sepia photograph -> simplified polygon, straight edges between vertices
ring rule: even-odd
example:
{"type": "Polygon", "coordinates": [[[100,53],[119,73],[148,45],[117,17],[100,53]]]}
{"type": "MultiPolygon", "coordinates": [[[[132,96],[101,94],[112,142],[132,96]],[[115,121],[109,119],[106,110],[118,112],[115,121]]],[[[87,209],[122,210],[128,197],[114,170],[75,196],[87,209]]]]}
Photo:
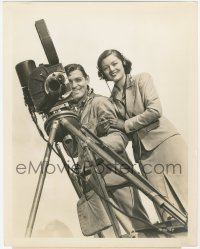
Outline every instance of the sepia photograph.
{"type": "Polygon", "coordinates": [[[155,248],[177,248],[183,246],[195,246],[197,242],[197,92],[197,2],[3,2],[3,22],[4,32],[3,36],[4,108],[4,148],[5,152],[4,173],[4,211],[5,245],[16,247],[91,248],[95,247],[134,248],[148,247],[155,248]]]}

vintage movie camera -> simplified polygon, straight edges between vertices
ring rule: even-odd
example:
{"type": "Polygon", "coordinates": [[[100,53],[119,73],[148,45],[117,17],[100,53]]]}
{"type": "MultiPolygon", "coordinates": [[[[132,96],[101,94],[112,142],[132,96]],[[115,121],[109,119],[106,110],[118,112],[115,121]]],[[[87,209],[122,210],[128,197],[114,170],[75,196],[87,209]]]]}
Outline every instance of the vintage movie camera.
{"type": "MultiPolygon", "coordinates": [[[[76,114],[77,113],[76,108],[71,105],[72,100],[72,92],[71,87],[68,81],[63,65],[59,63],[59,59],[52,40],[48,31],[45,21],[43,19],[35,22],[35,26],[47,57],[49,64],[40,64],[37,68],[34,60],[27,60],[20,63],[16,65],[16,71],[23,91],[25,103],[28,107],[30,113],[34,122],[37,123],[35,113],[41,114],[47,119],[44,125],[44,127],[48,135],[52,121],[58,118],[64,114],[66,117],[66,115],[74,121],[74,124],[78,125],[77,122],[78,118],[76,114]]],[[[59,132],[57,137],[60,142],[63,137],[59,132]]]]}
{"type": "Polygon", "coordinates": [[[41,41],[49,63],[49,65],[40,64],[37,68],[35,62],[31,60],[24,61],[16,65],[16,69],[23,91],[25,99],[26,104],[31,107],[33,111],[46,114],[50,112],[51,108],[58,105],[64,101],[66,102],[71,100],[71,88],[68,82],[65,71],[62,65],[59,61],[54,45],[48,31],[44,20],[36,21],[35,25],[41,41]]]}

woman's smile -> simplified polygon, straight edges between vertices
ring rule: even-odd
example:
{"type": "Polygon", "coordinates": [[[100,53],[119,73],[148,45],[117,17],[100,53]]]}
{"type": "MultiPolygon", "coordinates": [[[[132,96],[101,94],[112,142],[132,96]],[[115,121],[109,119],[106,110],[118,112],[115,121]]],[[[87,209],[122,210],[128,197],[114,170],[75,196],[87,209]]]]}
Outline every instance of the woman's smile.
{"type": "Polygon", "coordinates": [[[123,85],[125,81],[125,73],[123,65],[121,61],[115,55],[111,54],[102,61],[102,69],[105,75],[108,80],[113,81],[116,83],[119,83],[123,85]]]}

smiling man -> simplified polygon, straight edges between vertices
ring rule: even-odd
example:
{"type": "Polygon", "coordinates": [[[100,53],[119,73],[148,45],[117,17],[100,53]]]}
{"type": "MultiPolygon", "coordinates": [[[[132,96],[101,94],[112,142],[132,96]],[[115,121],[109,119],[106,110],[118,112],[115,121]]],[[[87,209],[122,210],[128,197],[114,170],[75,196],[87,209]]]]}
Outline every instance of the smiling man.
{"type": "MultiPolygon", "coordinates": [[[[82,66],[78,64],[70,64],[65,67],[65,69],[67,76],[72,88],[73,104],[76,105],[79,111],[81,125],[86,127],[103,141],[106,145],[122,156],[127,159],[127,155],[125,150],[128,140],[127,136],[122,132],[116,129],[109,127],[103,129],[104,133],[103,135],[100,131],[101,124],[103,125],[105,120],[112,119],[116,119],[117,117],[114,107],[107,97],[96,95],[89,86],[89,77],[82,66]]],[[[109,196],[116,205],[129,216],[139,217],[134,219],[118,213],[117,217],[120,223],[130,237],[136,232],[142,229],[150,228],[150,222],[147,214],[141,202],[138,190],[134,187],[124,178],[114,173],[109,171],[105,168],[102,173],[108,193],[109,196]]],[[[87,173],[87,179],[89,179],[88,174],[90,175],[90,169],[85,163],[87,156],[82,147],[83,143],[77,140],[78,144],[76,149],[78,158],[78,163],[80,166],[80,171],[87,173]]],[[[64,144],[68,150],[74,149],[74,146],[69,146],[69,144],[64,144]]],[[[70,152],[74,155],[73,151],[70,152]]]]}

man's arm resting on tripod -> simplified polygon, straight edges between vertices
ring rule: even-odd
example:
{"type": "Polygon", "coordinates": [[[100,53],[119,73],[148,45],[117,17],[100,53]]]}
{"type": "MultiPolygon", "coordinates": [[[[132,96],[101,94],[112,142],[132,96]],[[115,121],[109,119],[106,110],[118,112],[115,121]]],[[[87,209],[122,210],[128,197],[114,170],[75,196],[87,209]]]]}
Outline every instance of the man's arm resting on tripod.
{"type": "Polygon", "coordinates": [[[125,149],[128,143],[128,139],[125,133],[122,132],[116,129],[109,127],[108,128],[105,132],[100,135],[98,133],[98,125],[104,120],[114,119],[118,118],[113,105],[112,104],[106,97],[96,97],[93,101],[93,107],[97,112],[97,126],[96,128],[97,134],[100,138],[105,144],[116,152],[124,152],[125,149]]]}

